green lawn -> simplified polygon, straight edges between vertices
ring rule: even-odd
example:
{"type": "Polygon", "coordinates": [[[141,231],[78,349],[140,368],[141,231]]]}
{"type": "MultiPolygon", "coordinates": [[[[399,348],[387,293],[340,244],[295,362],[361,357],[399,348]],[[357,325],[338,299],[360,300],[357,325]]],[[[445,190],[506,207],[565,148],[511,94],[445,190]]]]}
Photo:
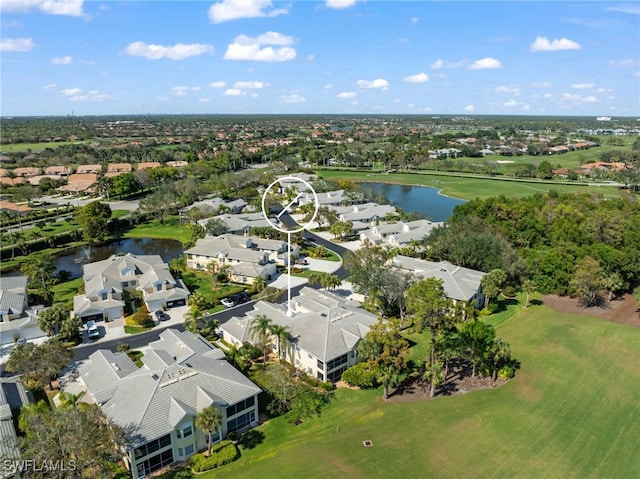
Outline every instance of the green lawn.
{"type": "Polygon", "coordinates": [[[71,307],[73,303],[73,297],[78,294],[78,290],[84,285],[83,278],[80,277],[63,283],[58,284],[53,287],[53,303],[68,303],[71,307]]]}
{"type": "Polygon", "coordinates": [[[379,182],[427,186],[438,188],[445,195],[468,200],[478,198],[482,199],[500,195],[519,197],[529,196],[537,192],[545,193],[552,190],[560,192],[579,192],[583,191],[598,192],[610,196],[617,196],[617,188],[608,186],[585,186],[560,183],[536,181],[516,181],[497,177],[491,178],[474,178],[461,176],[457,173],[451,174],[440,174],[428,172],[422,172],[418,174],[400,173],[388,174],[330,170],[317,171],[318,175],[324,178],[334,180],[348,180],[362,182],[379,182]]]}
{"type": "MultiPolygon", "coordinates": [[[[244,286],[232,283],[224,283],[218,282],[216,289],[213,289],[213,283],[211,278],[211,274],[197,271],[189,270],[184,273],[182,278],[185,284],[191,293],[197,292],[203,296],[209,303],[213,304],[218,303],[220,299],[233,294],[241,292],[245,290],[244,286]]],[[[224,307],[218,304],[212,310],[207,311],[211,313],[224,309],[224,307]]]]}
{"type": "Polygon", "coordinates": [[[59,142],[28,143],[5,144],[0,146],[0,150],[3,153],[7,153],[32,150],[33,151],[40,151],[46,148],[56,148],[60,146],[75,144],[80,144],[87,143],[87,141],[61,141],[59,142]]]}
{"type": "Polygon", "coordinates": [[[189,242],[191,237],[190,231],[186,225],[179,224],[178,221],[172,219],[162,224],[157,220],[153,220],[147,223],[140,224],[129,230],[123,235],[126,237],[142,237],[164,239],[175,239],[185,243],[189,242]]]}
{"type": "Polygon", "coordinates": [[[387,404],[380,399],[380,390],[366,391],[337,390],[332,403],[323,410],[322,416],[293,427],[285,418],[273,419],[257,428],[255,433],[263,439],[252,449],[242,449],[242,457],[236,462],[200,477],[217,479],[258,477],[262,479],[290,477],[319,478],[426,478],[631,478],[640,476],[640,457],[637,453],[637,432],[640,428],[638,401],[640,378],[640,329],[587,316],[555,313],[545,306],[535,306],[515,313],[497,328],[498,335],[510,342],[513,354],[523,364],[515,378],[501,388],[426,401],[387,404]],[[363,440],[373,441],[373,447],[363,447],[363,440]]]}

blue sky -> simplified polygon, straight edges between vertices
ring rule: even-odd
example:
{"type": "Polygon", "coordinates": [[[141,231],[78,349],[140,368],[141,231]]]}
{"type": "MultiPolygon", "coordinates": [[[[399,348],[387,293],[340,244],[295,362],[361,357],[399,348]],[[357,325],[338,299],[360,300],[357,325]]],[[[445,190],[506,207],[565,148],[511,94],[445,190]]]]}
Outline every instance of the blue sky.
{"type": "Polygon", "coordinates": [[[161,1],[2,0],[1,5],[1,115],[6,116],[33,115],[171,114],[329,113],[334,114],[482,114],[625,116],[640,116],[640,3],[607,1],[557,2],[490,2],[370,1],[338,0],[278,2],[269,0],[161,1]]]}

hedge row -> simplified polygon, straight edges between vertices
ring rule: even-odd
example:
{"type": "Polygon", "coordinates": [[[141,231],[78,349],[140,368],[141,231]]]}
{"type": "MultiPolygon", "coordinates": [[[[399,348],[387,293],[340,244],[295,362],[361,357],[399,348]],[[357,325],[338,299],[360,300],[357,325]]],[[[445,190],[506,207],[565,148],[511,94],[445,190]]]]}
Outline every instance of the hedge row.
{"type": "Polygon", "coordinates": [[[203,452],[192,456],[189,462],[191,468],[194,473],[202,472],[225,465],[234,461],[240,457],[240,453],[235,444],[227,440],[221,442],[212,448],[211,454],[208,458],[203,452]]]}

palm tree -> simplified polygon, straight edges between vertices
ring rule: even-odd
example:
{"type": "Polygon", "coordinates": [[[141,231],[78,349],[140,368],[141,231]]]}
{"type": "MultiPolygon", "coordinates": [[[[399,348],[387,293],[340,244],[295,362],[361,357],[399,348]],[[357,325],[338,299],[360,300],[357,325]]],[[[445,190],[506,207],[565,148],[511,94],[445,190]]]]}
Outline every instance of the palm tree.
{"type": "Polygon", "coordinates": [[[267,287],[267,283],[265,278],[261,276],[257,276],[254,281],[253,283],[253,287],[254,289],[257,293],[261,293],[267,287]]]}
{"type": "Polygon", "coordinates": [[[211,456],[212,439],[213,432],[217,432],[222,423],[222,414],[218,409],[213,406],[206,407],[196,416],[195,425],[207,433],[208,439],[208,456],[211,456]]]}
{"type": "Polygon", "coordinates": [[[215,260],[212,260],[207,263],[206,268],[206,269],[212,276],[213,289],[216,289],[217,287],[218,276],[220,271],[220,267],[219,263],[215,260]]]}
{"type": "Polygon", "coordinates": [[[184,329],[194,334],[198,333],[200,326],[199,324],[200,320],[204,315],[203,311],[195,305],[191,305],[190,309],[184,316],[184,329]]]}
{"type": "Polygon", "coordinates": [[[251,321],[250,328],[250,335],[254,341],[262,345],[263,355],[263,367],[266,367],[267,350],[270,328],[273,322],[265,315],[258,315],[251,321]]]}
{"type": "Polygon", "coordinates": [[[220,321],[216,319],[212,318],[204,319],[204,323],[201,329],[201,334],[206,337],[210,337],[214,335],[216,330],[220,325],[220,321]]]}
{"type": "Polygon", "coordinates": [[[509,344],[500,338],[496,337],[493,342],[490,352],[492,361],[492,380],[495,381],[497,377],[498,366],[501,361],[508,360],[510,357],[510,349],[509,344]]]}
{"type": "Polygon", "coordinates": [[[525,291],[526,295],[525,308],[528,308],[529,304],[530,294],[534,293],[536,289],[535,284],[532,280],[528,279],[524,281],[523,286],[523,290],[525,291]]]}
{"type": "Polygon", "coordinates": [[[272,324],[269,329],[270,333],[277,338],[278,344],[278,353],[280,357],[286,358],[286,349],[284,352],[282,349],[282,343],[287,344],[290,336],[290,329],[288,326],[284,326],[277,324],[272,324]]]}
{"type": "MultiPolygon", "coordinates": [[[[77,395],[69,392],[61,392],[59,395],[59,407],[64,408],[70,408],[74,407],[79,406],[81,400],[85,393],[85,391],[80,391],[77,395]]],[[[87,406],[87,404],[84,405],[87,406]]]]}
{"type": "Polygon", "coordinates": [[[233,344],[225,352],[227,360],[231,363],[237,365],[242,371],[245,366],[242,349],[233,344]]]}

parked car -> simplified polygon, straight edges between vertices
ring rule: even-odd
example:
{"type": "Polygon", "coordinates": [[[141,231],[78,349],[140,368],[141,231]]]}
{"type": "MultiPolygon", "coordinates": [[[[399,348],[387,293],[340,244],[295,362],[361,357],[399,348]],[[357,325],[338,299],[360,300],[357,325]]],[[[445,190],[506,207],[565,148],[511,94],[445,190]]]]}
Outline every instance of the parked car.
{"type": "Polygon", "coordinates": [[[165,321],[170,319],[170,318],[169,314],[168,314],[162,310],[157,310],[155,313],[156,318],[160,321],[165,321]]]}
{"type": "Polygon", "coordinates": [[[22,344],[26,344],[26,342],[27,342],[25,338],[20,337],[20,338],[17,339],[16,344],[18,345],[22,344]]]}
{"type": "Polygon", "coordinates": [[[86,323],[87,335],[89,339],[96,339],[100,337],[100,333],[95,321],[91,320],[90,320],[86,323]]]}
{"type": "Polygon", "coordinates": [[[228,308],[232,307],[236,305],[236,303],[231,297],[221,298],[221,304],[228,308]]]}
{"type": "Polygon", "coordinates": [[[309,263],[307,259],[296,259],[294,262],[294,264],[299,265],[308,265],[309,263]]]}
{"type": "Polygon", "coordinates": [[[240,303],[245,303],[251,300],[251,295],[246,291],[242,291],[244,292],[238,293],[238,298],[239,296],[240,303]]]}

